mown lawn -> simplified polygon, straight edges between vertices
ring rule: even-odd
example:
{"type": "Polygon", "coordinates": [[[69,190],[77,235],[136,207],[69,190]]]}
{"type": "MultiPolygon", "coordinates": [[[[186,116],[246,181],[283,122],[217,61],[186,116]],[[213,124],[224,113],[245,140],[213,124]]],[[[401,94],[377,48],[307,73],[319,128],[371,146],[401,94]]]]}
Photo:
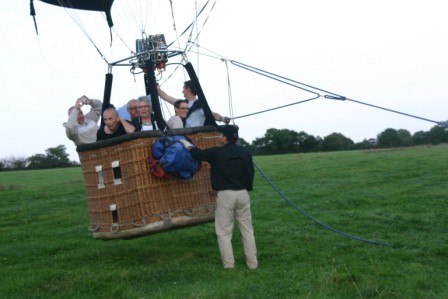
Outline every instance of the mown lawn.
{"type": "Polygon", "coordinates": [[[331,228],[358,238],[354,239],[334,232],[306,217],[278,194],[259,172],[256,176],[255,189],[251,194],[253,219],[259,255],[259,270],[246,270],[239,232],[235,229],[234,244],[237,267],[231,271],[222,269],[212,223],[128,240],[94,240],[88,229],[89,223],[82,171],[78,168],[12,172],[0,172],[0,298],[448,298],[448,223],[446,214],[448,209],[448,145],[398,149],[340,152],[254,157],[257,165],[279,190],[301,211],[331,228]],[[376,242],[387,243],[387,246],[372,244],[376,242]]]}

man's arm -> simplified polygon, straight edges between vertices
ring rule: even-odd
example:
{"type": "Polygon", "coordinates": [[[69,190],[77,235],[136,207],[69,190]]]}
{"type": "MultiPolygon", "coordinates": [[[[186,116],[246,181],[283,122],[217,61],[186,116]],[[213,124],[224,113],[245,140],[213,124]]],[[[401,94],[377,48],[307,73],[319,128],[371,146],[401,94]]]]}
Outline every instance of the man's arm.
{"type": "Polygon", "coordinates": [[[91,107],[90,111],[86,114],[86,118],[90,119],[96,123],[97,123],[101,115],[102,109],[102,103],[100,100],[94,99],[88,99],[88,103],[91,107]]]}
{"type": "Polygon", "coordinates": [[[173,97],[168,95],[166,92],[161,89],[159,85],[157,85],[157,90],[160,97],[164,100],[168,102],[173,105],[179,99],[177,99],[173,97]]]}
{"type": "Polygon", "coordinates": [[[215,121],[224,122],[226,124],[228,124],[230,122],[230,118],[229,118],[225,116],[224,117],[218,113],[212,111],[213,116],[215,120],[215,121]]]}
{"type": "Polygon", "coordinates": [[[191,154],[194,158],[199,160],[204,161],[210,162],[217,154],[217,152],[215,152],[219,149],[217,147],[213,147],[204,149],[199,149],[192,144],[188,141],[184,139],[179,140],[179,141],[191,154]]]}
{"type": "Polygon", "coordinates": [[[69,126],[66,122],[64,126],[65,128],[67,138],[75,142],[75,145],[78,141],[78,129],[76,125],[69,126]]]}
{"type": "Polygon", "coordinates": [[[78,123],[77,119],[79,111],[80,108],[81,110],[82,102],[82,98],[78,98],[73,109],[70,111],[69,116],[67,122],[62,125],[65,127],[67,137],[76,143],[78,142],[78,123]]]}
{"type": "Polygon", "coordinates": [[[127,133],[131,133],[135,132],[135,128],[132,124],[125,120],[121,117],[119,117],[122,124],[126,132],[127,133]]]}

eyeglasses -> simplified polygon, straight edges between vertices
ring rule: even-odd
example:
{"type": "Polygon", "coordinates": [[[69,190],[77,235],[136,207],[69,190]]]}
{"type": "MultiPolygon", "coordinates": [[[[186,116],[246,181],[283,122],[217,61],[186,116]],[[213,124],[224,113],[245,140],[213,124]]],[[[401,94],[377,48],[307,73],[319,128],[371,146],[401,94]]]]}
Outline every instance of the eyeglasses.
{"type": "Polygon", "coordinates": [[[189,108],[187,107],[180,107],[176,109],[185,110],[189,110],[189,108]]]}
{"type": "Polygon", "coordinates": [[[147,105],[144,105],[136,107],[139,109],[146,108],[151,108],[151,106],[147,105]]]}
{"type": "Polygon", "coordinates": [[[127,109],[131,110],[136,110],[138,108],[136,107],[131,107],[127,109]]]}

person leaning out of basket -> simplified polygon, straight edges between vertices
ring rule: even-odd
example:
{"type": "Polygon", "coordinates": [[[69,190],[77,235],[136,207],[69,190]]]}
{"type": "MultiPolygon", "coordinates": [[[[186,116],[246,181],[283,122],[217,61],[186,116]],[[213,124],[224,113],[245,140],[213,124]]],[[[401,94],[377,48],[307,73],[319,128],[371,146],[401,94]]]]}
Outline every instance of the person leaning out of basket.
{"type": "Polygon", "coordinates": [[[135,131],[139,131],[156,130],[158,129],[157,123],[155,122],[155,118],[152,112],[152,105],[150,96],[142,96],[137,99],[137,107],[139,116],[133,119],[132,118],[132,123],[135,128],[135,131]]]}
{"type": "Polygon", "coordinates": [[[135,132],[135,127],[128,121],[119,116],[117,110],[113,107],[108,107],[103,113],[103,120],[105,125],[100,128],[97,132],[97,140],[103,140],[112,138],[131,133],[135,132]]]}
{"type": "Polygon", "coordinates": [[[83,144],[92,143],[96,141],[96,135],[99,127],[98,127],[97,123],[100,117],[102,108],[102,102],[99,100],[91,99],[84,95],[76,100],[75,105],[69,108],[68,113],[68,121],[62,124],[65,128],[67,137],[71,140],[77,145],[83,144]],[[84,114],[81,108],[86,105],[90,105],[91,107],[89,112],[84,115],[84,114]]]}
{"type": "Polygon", "coordinates": [[[209,162],[211,166],[210,173],[212,188],[217,191],[217,204],[215,214],[215,229],[222,260],[224,268],[229,269],[234,268],[235,263],[231,241],[233,232],[234,220],[238,223],[240,232],[241,232],[246,260],[246,264],[249,269],[254,269],[258,268],[257,254],[251,215],[249,191],[253,189],[254,167],[251,153],[244,147],[237,145],[238,135],[238,127],[231,125],[219,126],[217,130],[223,134],[222,139],[223,146],[204,149],[198,149],[185,139],[179,141],[188,149],[193,157],[197,159],[209,162]]]}

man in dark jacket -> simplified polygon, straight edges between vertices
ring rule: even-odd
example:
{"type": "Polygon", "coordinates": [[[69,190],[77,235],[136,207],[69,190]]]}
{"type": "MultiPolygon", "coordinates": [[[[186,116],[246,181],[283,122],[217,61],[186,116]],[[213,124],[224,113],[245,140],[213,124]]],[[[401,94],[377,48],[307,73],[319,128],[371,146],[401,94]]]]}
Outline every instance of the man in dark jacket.
{"type": "Polygon", "coordinates": [[[253,189],[254,169],[253,162],[251,153],[245,148],[236,144],[238,139],[238,130],[237,126],[228,125],[219,127],[217,130],[223,134],[222,141],[224,146],[218,147],[214,147],[202,150],[195,147],[186,140],[179,140],[191,153],[194,158],[209,162],[211,166],[211,180],[212,188],[217,191],[217,205],[215,213],[215,230],[217,235],[219,247],[224,268],[228,269],[233,268],[235,263],[231,241],[233,229],[234,219],[238,224],[242,237],[246,259],[246,264],[249,269],[256,269],[258,265],[256,247],[251,215],[249,191],[253,189]]]}
{"type": "Polygon", "coordinates": [[[103,113],[103,119],[105,124],[104,127],[100,127],[100,128],[97,132],[97,141],[102,140],[108,139],[124,135],[128,133],[132,133],[135,131],[135,127],[129,122],[120,117],[118,113],[114,107],[111,107],[106,109],[103,113]]]}

